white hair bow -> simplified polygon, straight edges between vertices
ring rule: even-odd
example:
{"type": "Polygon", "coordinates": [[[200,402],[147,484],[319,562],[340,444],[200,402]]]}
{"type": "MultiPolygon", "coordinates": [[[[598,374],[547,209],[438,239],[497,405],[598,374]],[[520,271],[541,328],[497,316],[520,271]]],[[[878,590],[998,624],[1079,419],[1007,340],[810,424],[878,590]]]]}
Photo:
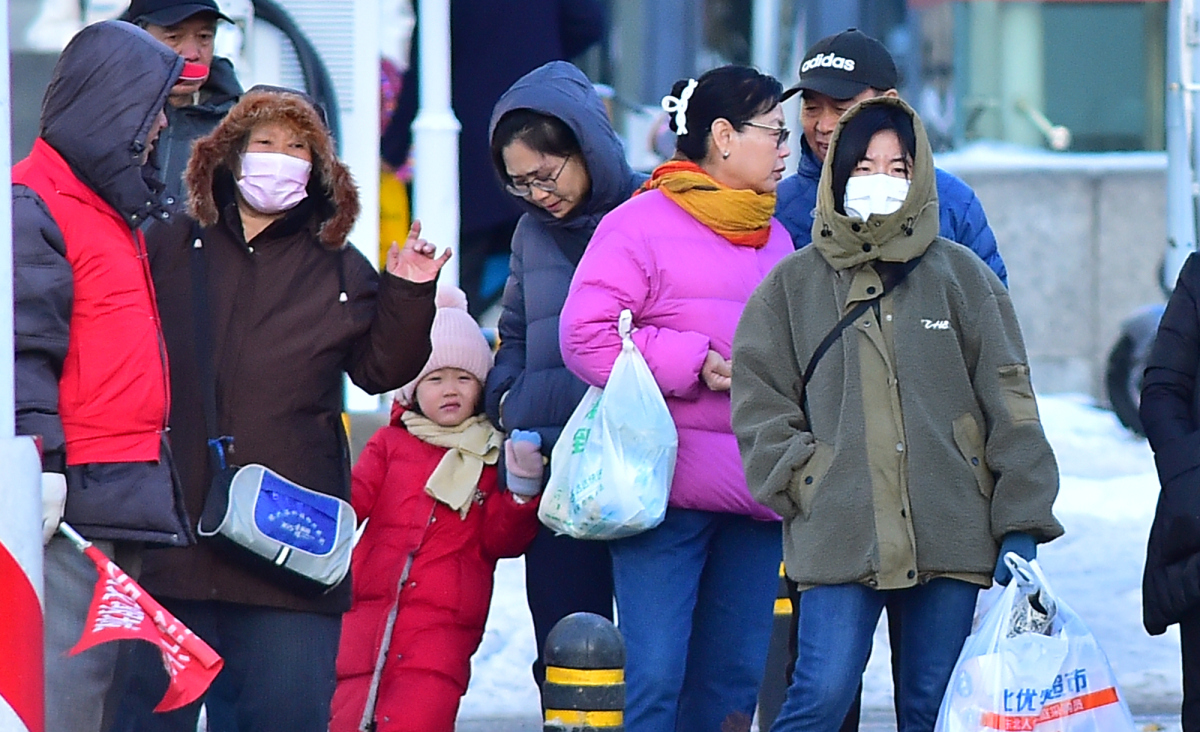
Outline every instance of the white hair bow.
{"type": "Polygon", "coordinates": [[[674,119],[678,136],[683,136],[688,134],[686,115],[690,99],[699,82],[694,79],[690,79],[678,98],[671,95],[664,96],[660,103],[664,112],[674,115],[674,119]]]}

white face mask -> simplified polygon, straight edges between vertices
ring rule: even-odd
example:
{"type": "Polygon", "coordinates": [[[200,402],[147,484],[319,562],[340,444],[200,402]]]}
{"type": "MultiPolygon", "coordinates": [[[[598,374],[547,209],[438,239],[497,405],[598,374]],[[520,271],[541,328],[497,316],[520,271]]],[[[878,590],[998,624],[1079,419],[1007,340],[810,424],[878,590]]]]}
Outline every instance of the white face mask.
{"type": "Polygon", "coordinates": [[[257,211],[268,214],[280,213],[291,209],[307,196],[306,187],[308,183],[312,166],[310,162],[283,153],[265,152],[247,152],[242,155],[241,166],[242,177],[237,180],[237,186],[247,203],[257,211]]]}
{"type": "Polygon", "coordinates": [[[856,216],[865,221],[872,214],[886,215],[897,211],[906,199],[910,186],[909,180],[885,174],[873,174],[862,176],[853,176],[847,180],[844,203],[844,207],[847,216],[856,216]]]}

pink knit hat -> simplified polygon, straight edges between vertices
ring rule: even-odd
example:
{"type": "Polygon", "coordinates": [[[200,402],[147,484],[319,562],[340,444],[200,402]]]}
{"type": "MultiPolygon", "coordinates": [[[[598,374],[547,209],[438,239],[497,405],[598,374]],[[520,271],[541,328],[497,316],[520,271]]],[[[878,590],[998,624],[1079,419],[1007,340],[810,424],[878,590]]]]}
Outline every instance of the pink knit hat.
{"type": "Polygon", "coordinates": [[[493,364],[493,354],[478,324],[468,313],[466,296],[461,289],[451,286],[444,286],[439,288],[436,298],[437,309],[431,331],[432,352],[427,362],[417,377],[400,389],[396,399],[406,407],[413,405],[417,384],[429,374],[442,368],[451,367],[461,369],[472,374],[483,384],[493,364]]]}

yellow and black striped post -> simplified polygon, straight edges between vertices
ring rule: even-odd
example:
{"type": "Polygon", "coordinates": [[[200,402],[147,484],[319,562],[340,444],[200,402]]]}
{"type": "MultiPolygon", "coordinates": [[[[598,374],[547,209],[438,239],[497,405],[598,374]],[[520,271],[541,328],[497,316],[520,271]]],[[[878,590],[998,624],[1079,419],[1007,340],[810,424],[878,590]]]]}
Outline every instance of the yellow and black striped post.
{"type": "Polygon", "coordinates": [[[774,605],[774,624],[768,652],[765,672],[758,698],[759,729],[768,730],[778,715],[784,701],[790,680],[786,671],[789,661],[789,639],[791,632],[792,603],[788,593],[783,562],[781,563],[778,593],[774,605]]]}
{"type": "Polygon", "coordinates": [[[548,635],[544,650],[545,680],[542,691],[544,714],[544,732],[624,732],[623,716],[625,701],[624,671],[625,651],[622,637],[610,621],[596,614],[580,612],[568,616],[559,621],[548,635]]]}

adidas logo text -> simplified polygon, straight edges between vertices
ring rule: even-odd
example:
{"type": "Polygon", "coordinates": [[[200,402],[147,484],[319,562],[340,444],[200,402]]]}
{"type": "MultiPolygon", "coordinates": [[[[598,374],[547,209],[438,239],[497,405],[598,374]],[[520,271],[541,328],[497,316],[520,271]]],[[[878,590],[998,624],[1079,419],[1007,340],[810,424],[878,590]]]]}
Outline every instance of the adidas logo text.
{"type": "Polygon", "coordinates": [[[856,64],[855,60],[830,53],[828,54],[819,54],[803,63],[800,70],[802,74],[807,72],[814,68],[821,67],[825,67],[839,69],[849,72],[853,71],[856,64]]]}

